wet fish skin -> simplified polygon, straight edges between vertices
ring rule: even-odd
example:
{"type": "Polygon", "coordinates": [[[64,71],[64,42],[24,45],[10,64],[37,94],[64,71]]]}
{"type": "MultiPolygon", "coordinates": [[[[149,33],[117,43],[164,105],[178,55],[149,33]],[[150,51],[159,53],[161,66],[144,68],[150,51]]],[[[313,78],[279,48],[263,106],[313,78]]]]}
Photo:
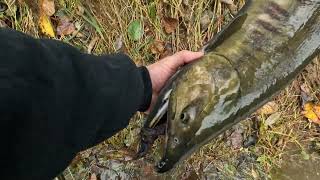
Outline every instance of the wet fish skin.
{"type": "MultiPolygon", "coordinates": [[[[216,47],[212,49],[201,59],[179,72],[166,89],[166,98],[161,97],[159,101],[166,99],[168,114],[165,154],[156,167],[158,172],[165,172],[171,169],[180,161],[236,123],[245,118],[265,103],[273,96],[287,85],[320,51],[320,0],[254,0],[247,9],[247,17],[241,28],[216,47]]],[[[153,127],[156,123],[151,123],[153,127]]]]}

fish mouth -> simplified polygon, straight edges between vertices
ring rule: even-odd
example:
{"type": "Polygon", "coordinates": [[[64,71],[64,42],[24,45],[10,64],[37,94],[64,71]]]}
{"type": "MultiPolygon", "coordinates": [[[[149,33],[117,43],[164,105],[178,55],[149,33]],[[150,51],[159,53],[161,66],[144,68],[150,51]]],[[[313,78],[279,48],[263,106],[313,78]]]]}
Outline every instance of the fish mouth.
{"type": "Polygon", "coordinates": [[[168,161],[170,160],[167,158],[163,158],[156,164],[155,168],[156,172],[160,173],[164,173],[172,169],[176,163],[172,163],[168,161]]]}
{"type": "Polygon", "coordinates": [[[189,151],[185,151],[184,152],[185,148],[182,152],[177,149],[173,151],[175,152],[173,153],[171,153],[167,151],[161,159],[155,166],[155,171],[159,173],[164,173],[171,170],[172,169],[186,158],[190,153],[189,151]]]}

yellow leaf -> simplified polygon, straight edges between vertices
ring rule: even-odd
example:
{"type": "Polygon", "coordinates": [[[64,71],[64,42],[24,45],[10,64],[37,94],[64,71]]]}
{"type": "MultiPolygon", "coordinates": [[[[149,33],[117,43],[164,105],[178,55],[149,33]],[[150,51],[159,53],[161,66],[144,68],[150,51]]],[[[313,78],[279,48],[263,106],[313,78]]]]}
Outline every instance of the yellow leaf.
{"type": "Polygon", "coordinates": [[[39,24],[41,32],[46,35],[52,38],[56,37],[55,36],[54,28],[53,27],[50,19],[46,14],[42,12],[41,14],[40,12],[39,24]]]}
{"type": "Polygon", "coordinates": [[[316,105],[314,103],[310,102],[306,103],[303,107],[304,111],[302,113],[304,116],[305,117],[309,119],[309,121],[319,124],[320,124],[320,104],[316,105]]]}

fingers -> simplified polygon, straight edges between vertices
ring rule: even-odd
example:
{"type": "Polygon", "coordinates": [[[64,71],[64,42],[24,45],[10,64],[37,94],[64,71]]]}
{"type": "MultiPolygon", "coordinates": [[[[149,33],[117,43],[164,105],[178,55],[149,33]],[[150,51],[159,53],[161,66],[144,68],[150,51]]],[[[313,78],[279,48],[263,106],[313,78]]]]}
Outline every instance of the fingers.
{"type": "Polygon", "coordinates": [[[183,51],[177,52],[177,53],[173,55],[177,62],[178,61],[179,61],[181,65],[192,62],[193,61],[197,59],[198,59],[204,55],[204,53],[202,52],[195,52],[184,50],[183,51]]]}
{"type": "Polygon", "coordinates": [[[181,50],[183,51],[178,52],[171,56],[164,59],[163,58],[163,63],[164,63],[169,67],[172,69],[178,69],[179,67],[198,59],[204,55],[204,52],[194,52],[185,50],[181,50]]]}

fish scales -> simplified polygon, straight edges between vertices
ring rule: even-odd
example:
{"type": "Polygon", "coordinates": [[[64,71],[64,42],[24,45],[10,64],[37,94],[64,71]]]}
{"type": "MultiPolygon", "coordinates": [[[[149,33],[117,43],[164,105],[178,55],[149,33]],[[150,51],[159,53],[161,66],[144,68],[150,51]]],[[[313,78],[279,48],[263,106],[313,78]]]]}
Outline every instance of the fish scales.
{"type": "Polygon", "coordinates": [[[206,55],[198,61],[190,64],[183,68],[170,80],[162,91],[156,104],[144,126],[148,128],[155,127],[167,108],[167,124],[165,148],[165,152],[163,157],[156,167],[159,172],[165,172],[171,169],[180,161],[239,121],[245,118],[269,100],[288,84],[320,51],[320,0],[253,0],[246,3],[245,7],[233,21],[204,47],[206,55]]]}
{"type": "MultiPolygon", "coordinates": [[[[305,51],[298,46],[310,36],[315,33],[313,28],[314,24],[319,24],[319,0],[313,1],[288,1],[281,5],[276,2],[280,1],[261,1],[253,3],[253,10],[247,12],[249,15],[256,16],[258,20],[254,18],[247,20],[242,27],[242,29],[236,33],[230,38],[224,42],[221,46],[217,47],[213,53],[222,54],[232,63],[234,68],[238,71],[241,82],[241,90],[242,96],[252,91],[252,89],[263,89],[264,87],[277,86],[291,78],[287,75],[295,72],[300,65],[302,67],[310,61],[306,60],[312,54],[302,51],[305,51]],[[272,28],[266,28],[261,25],[261,21],[269,21],[272,28]],[[301,17],[301,10],[304,16],[314,16],[315,19],[308,19],[301,17]],[[299,54],[305,54],[305,57],[299,59],[295,56],[299,54]],[[301,27],[306,26],[301,30],[294,27],[301,27]],[[282,30],[272,30],[276,27],[282,30]],[[293,19],[302,19],[294,22],[293,19]],[[254,10],[259,8],[260,11],[254,10]],[[237,42],[236,46],[233,42],[237,42]]],[[[314,44],[320,43],[319,37],[315,37],[314,44]]],[[[315,51],[318,47],[315,45],[311,51],[315,51]]]]}

